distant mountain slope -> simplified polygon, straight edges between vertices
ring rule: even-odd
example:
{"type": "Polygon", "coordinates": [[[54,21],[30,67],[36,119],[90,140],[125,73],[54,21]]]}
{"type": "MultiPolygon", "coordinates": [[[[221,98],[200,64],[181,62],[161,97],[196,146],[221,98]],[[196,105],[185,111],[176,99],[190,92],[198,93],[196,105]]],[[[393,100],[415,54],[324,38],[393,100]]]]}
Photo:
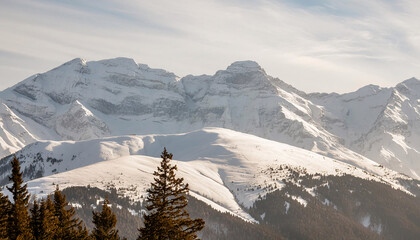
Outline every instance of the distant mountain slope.
{"type": "MultiPolygon", "coordinates": [[[[205,227],[199,234],[200,239],[278,239],[310,239],[334,239],[338,236],[342,239],[394,239],[417,240],[420,233],[420,198],[408,195],[385,184],[354,177],[349,175],[337,176],[313,175],[296,172],[289,167],[290,176],[282,181],[286,183],[282,188],[259,198],[251,208],[246,209],[260,224],[246,222],[227,213],[223,214],[193,197],[188,198],[188,212],[195,218],[203,218],[206,222],[205,227]],[[307,193],[306,189],[312,190],[307,193]]],[[[131,201],[127,198],[121,198],[116,189],[110,187],[105,191],[99,188],[89,187],[72,187],[62,190],[69,202],[75,207],[78,214],[85,222],[90,229],[94,226],[91,222],[93,209],[97,211],[106,195],[112,203],[112,209],[116,213],[118,220],[117,226],[120,231],[120,235],[125,236],[129,239],[136,239],[138,235],[137,227],[142,221],[140,212],[144,213],[145,201],[131,201]]]]}
{"type": "MultiPolygon", "coordinates": [[[[242,206],[250,207],[256,199],[283,186],[282,180],[288,176],[288,168],[303,169],[305,173],[313,174],[318,173],[332,175],[348,174],[385,183],[401,190],[406,191],[397,179],[405,177],[368,160],[357,162],[363,169],[289,145],[230,130],[217,128],[210,128],[183,134],[131,136],[112,137],[78,142],[70,141],[59,142],[53,141],[45,141],[31,144],[15,154],[20,160],[25,179],[29,180],[28,185],[32,193],[41,196],[54,190],[56,183],[65,188],[71,186],[92,186],[104,189],[111,187],[118,189],[134,200],[143,200],[153,178],[152,174],[160,162],[159,156],[164,146],[172,153],[180,170],[179,175],[185,178],[190,185],[193,196],[222,211],[226,211],[250,221],[255,220],[242,210],[242,206]],[[276,172],[271,170],[286,167],[276,172]]],[[[5,184],[10,171],[10,157],[0,160],[0,181],[5,184]]]]}
{"type": "Polygon", "coordinates": [[[174,74],[160,69],[153,69],[125,58],[87,62],[81,59],[75,59],[45,73],[32,76],[12,87],[1,92],[0,156],[5,156],[36,140],[84,140],[130,134],[161,134],[180,133],[208,127],[222,127],[289,144],[352,164],[370,158],[387,167],[419,179],[420,163],[418,159],[420,150],[418,125],[420,121],[418,101],[420,94],[419,80],[411,79],[393,88],[384,88],[368,86],[350,94],[306,94],[279,80],[268,75],[257,63],[250,61],[235,62],[225,70],[219,71],[212,75],[178,77],[174,74]]]}
{"type": "MultiPolygon", "coordinates": [[[[132,202],[127,199],[120,196],[115,189],[99,190],[101,189],[90,187],[72,187],[61,190],[65,194],[67,199],[76,209],[76,213],[86,224],[90,231],[94,226],[92,222],[92,211],[97,211],[100,209],[104,199],[107,195],[112,205],[112,211],[116,214],[117,220],[116,228],[118,228],[120,237],[125,237],[130,240],[137,239],[139,234],[138,229],[143,223],[141,216],[137,213],[144,209],[144,202],[132,202]]],[[[222,213],[214,209],[207,204],[192,197],[188,197],[188,203],[187,210],[192,218],[202,218],[205,222],[205,226],[203,230],[198,233],[200,239],[210,240],[214,239],[221,240],[231,240],[235,239],[242,240],[254,240],[259,238],[269,240],[280,240],[284,239],[281,234],[260,225],[244,221],[243,220],[228,213],[222,213]]]]}
{"type": "Polygon", "coordinates": [[[345,145],[351,149],[381,164],[397,171],[405,173],[416,178],[420,178],[420,104],[420,81],[413,78],[399,84],[394,88],[381,88],[377,86],[370,85],[360,89],[356,92],[342,95],[332,94],[312,94],[309,98],[313,102],[324,107],[324,114],[321,123],[328,131],[345,140],[345,145]]]}
{"type": "MultiPolygon", "coordinates": [[[[280,190],[267,194],[265,198],[257,200],[249,212],[254,217],[263,225],[276,229],[288,239],[393,239],[407,239],[417,240],[420,235],[420,198],[408,195],[385,184],[354,177],[349,175],[339,176],[305,175],[300,173],[294,175],[293,181],[287,182],[285,187],[280,190]],[[304,189],[313,189],[309,193],[304,189]]],[[[413,181],[415,185],[420,181],[413,181]]]]}

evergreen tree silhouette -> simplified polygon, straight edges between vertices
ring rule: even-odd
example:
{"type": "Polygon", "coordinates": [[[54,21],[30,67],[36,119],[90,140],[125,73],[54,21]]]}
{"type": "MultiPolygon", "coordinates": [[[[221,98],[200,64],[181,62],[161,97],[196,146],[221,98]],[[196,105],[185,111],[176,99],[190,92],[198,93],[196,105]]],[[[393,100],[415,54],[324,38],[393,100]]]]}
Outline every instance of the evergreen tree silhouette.
{"type": "Polygon", "coordinates": [[[54,193],[54,202],[55,216],[57,219],[57,227],[55,233],[54,239],[69,240],[75,240],[88,239],[88,232],[86,228],[81,220],[75,216],[75,209],[67,203],[65,195],[60,192],[58,185],[54,193]]]}
{"type": "Polygon", "coordinates": [[[35,240],[39,240],[42,239],[40,235],[40,233],[42,226],[41,218],[40,213],[40,205],[39,205],[37,200],[34,200],[32,208],[30,210],[31,215],[30,218],[30,225],[32,232],[33,237],[35,240]]]}
{"type": "Polygon", "coordinates": [[[107,196],[103,204],[101,212],[94,212],[93,210],[93,223],[95,226],[92,232],[92,238],[98,240],[116,240],[120,239],[118,235],[118,230],[115,229],[115,228],[117,221],[115,214],[114,214],[109,206],[109,201],[107,196]]]}
{"type": "Polygon", "coordinates": [[[40,207],[39,212],[41,225],[39,233],[40,238],[38,239],[47,240],[53,240],[55,235],[58,223],[58,219],[55,216],[55,208],[50,196],[48,196],[46,200],[42,200],[40,204],[40,207]]]}
{"type": "Polygon", "coordinates": [[[18,239],[23,239],[27,240],[32,239],[31,229],[29,224],[30,220],[28,209],[29,209],[29,201],[30,195],[27,189],[27,184],[23,185],[22,173],[20,169],[20,164],[15,155],[11,163],[12,167],[12,174],[9,178],[10,181],[12,181],[12,186],[6,188],[12,193],[13,201],[10,205],[8,216],[7,226],[7,230],[9,239],[13,240],[18,239]]]}
{"type": "Polygon", "coordinates": [[[5,197],[1,191],[0,193],[0,239],[6,239],[7,237],[7,225],[8,215],[10,204],[9,200],[8,199],[6,195],[5,197]]]}
{"type": "Polygon", "coordinates": [[[197,239],[196,233],[204,228],[204,221],[201,219],[192,220],[185,208],[188,202],[186,196],[189,191],[189,185],[183,183],[184,178],[177,178],[175,175],[178,166],[169,164],[173,155],[167,152],[165,147],[161,156],[162,160],[160,165],[154,173],[155,178],[153,183],[151,183],[151,188],[147,190],[148,194],[147,199],[146,198],[148,214],[144,216],[144,227],[139,229],[139,235],[138,240],[149,240],[156,239],[160,240],[173,239],[181,239],[186,240],[193,239],[197,239]]]}

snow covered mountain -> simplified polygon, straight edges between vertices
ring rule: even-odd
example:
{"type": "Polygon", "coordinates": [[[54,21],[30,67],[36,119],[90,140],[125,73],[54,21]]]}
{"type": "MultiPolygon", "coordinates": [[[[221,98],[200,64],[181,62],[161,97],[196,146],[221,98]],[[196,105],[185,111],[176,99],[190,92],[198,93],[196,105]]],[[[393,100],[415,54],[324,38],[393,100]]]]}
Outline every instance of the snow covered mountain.
{"type": "MultiPolygon", "coordinates": [[[[161,160],[159,156],[164,146],[173,153],[181,176],[190,184],[191,195],[224,212],[229,212],[249,221],[256,221],[241,207],[250,208],[258,198],[283,186],[285,180],[289,178],[289,169],[295,169],[305,174],[341,175],[346,174],[387,184],[397,189],[407,191],[398,180],[404,176],[370,161],[364,163],[369,172],[360,168],[299,148],[235,131],[219,128],[208,128],[183,134],[130,136],[124,136],[82,141],[42,141],[27,146],[15,154],[20,160],[25,180],[33,180],[28,182],[30,192],[40,197],[52,192],[57,184],[62,188],[73,186],[89,186],[104,189],[123,189],[125,195],[136,201],[143,199],[153,179],[153,173],[161,160]]],[[[10,172],[10,157],[0,161],[0,182],[5,183],[10,172]]]]}
{"type": "Polygon", "coordinates": [[[322,119],[321,123],[328,131],[345,140],[344,145],[353,150],[393,170],[401,172],[416,178],[420,176],[420,106],[420,81],[414,78],[412,78],[399,84],[394,88],[382,88],[378,86],[370,85],[360,89],[356,92],[342,95],[332,94],[315,94],[309,95],[309,99],[316,104],[323,106],[325,114],[322,119]]]}
{"type": "Polygon", "coordinates": [[[132,59],[118,58],[106,60],[87,62],[81,59],[75,59],[46,73],[35,75],[0,93],[0,136],[1,156],[5,156],[31,143],[41,140],[72,140],[76,141],[131,134],[167,134],[187,132],[208,127],[221,127],[258,136],[309,150],[365,169],[369,158],[385,166],[419,179],[420,163],[417,159],[420,151],[420,145],[416,141],[420,136],[417,126],[419,122],[419,111],[420,81],[411,79],[393,88],[382,88],[375,86],[368,86],[350,94],[307,94],[298,90],[278,79],[270,76],[256,63],[251,61],[236,62],[212,76],[207,75],[179,77],[172,73],[158,69],[151,69],[147,65],[135,63],[132,59]]]}

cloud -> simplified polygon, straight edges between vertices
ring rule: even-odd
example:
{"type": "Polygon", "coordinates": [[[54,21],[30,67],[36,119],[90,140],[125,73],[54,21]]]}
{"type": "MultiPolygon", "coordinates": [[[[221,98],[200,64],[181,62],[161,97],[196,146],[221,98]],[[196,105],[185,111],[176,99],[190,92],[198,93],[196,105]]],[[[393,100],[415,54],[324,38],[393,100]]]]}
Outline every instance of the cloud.
{"type": "Polygon", "coordinates": [[[280,78],[304,91],[348,92],[370,83],[388,86],[407,78],[420,75],[419,60],[420,52],[420,3],[413,1],[374,0],[370,1],[352,0],[345,1],[331,0],[319,1],[295,0],[235,0],[191,1],[183,0],[129,1],[125,0],[83,1],[54,1],[50,0],[30,1],[3,0],[0,16],[0,30],[5,37],[0,39],[0,81],[3,88],[22,80],[22,75],[44,71],[76,57],[92,60],[122,56],[129,57],[153,67],[163,68],[182,76],[188,74],[213,74],[217,70],[225,68],[234,61],[247,59],[256,60],[271,75],[280,78]],[[34,61],[32,67],[19,73],[20,61],[27,63],[34,61]],[[5,51],[14,52],[8,55],[5,51]]]}

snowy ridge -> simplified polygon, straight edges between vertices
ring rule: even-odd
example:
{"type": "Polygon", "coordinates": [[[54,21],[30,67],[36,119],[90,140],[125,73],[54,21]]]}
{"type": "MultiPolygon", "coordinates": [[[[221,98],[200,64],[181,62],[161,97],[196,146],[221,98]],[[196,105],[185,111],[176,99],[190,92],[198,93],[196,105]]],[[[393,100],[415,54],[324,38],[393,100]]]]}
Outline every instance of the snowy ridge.
{"type": "MultiPolygon", "coordinates": [[[[174,163],[178,165],[179,173],[190,185],[192,195],[210,204],[217,209],[230,212],[250,221],[255,221],[241,207],[250,207],[257,198],[276,189],[268,189],[260,186],[270,185],[283,186],[282,180],[287,178],[287,170],[273,173],[272,169],[284,166],[302,169],[312,174],[319,173],[331,175],[349,174],[359,177],[387,183],[394,187],[405,191],[396,180],[401,175],[369,161],[365,163],[370,172],[312,152],[277,142],[268,140],[251,135],[220,128],[207,128],[205,129],[182,134],[158,135],[128,136],[115,137],[77,142],[71,141],[56,142],[50,141],[39,142],[26,147],[16,154],[22,161],[22,170],[27,172],[31,169],[41,170],[43,177],[37,176],[25,176],[30,179],[37,178],[28,182],[30,191],[38,196],[42,196],[54,190],[54,184],[58,184],[63,188],[71,186],[84,186],[88,185],[105,189],[112,187],[119,189],[127,196],[134,200],[143,200],[152,180],[152,175],[160,161],[160,154],[164,146],[174,154],[174,163]]],[[[1,167],[9,163],[9,159],[4,159],[0,163],[1,167]]],[[[3,172],[1,176],[5,178],[9,172],[3,172]]]]}

